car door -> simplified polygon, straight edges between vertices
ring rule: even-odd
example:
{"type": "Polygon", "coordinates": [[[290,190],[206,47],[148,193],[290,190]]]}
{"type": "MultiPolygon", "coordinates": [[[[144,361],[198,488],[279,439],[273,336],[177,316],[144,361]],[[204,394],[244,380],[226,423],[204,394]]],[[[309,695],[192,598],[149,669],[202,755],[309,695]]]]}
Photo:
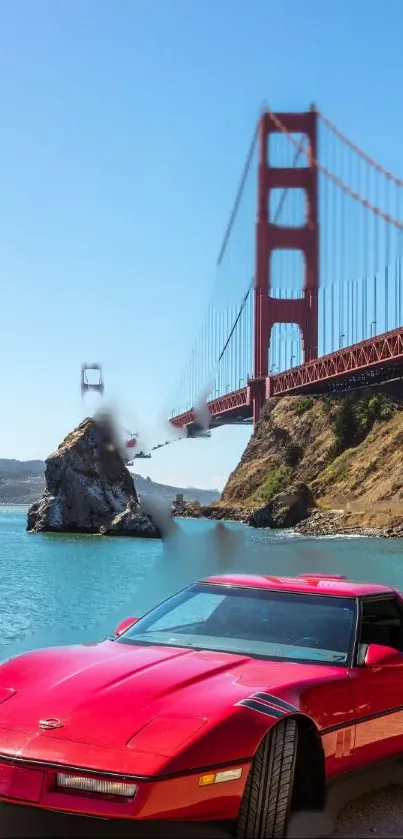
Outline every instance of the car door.
{"type": "Polygon", "coordinates": [[[353,756],[353,767],[357,768],[386,759],[403,752],[403,611],[402,604],[397,596],[362,597],[361,603],[356,654],[354,665],[350,672],[352,693],[355,707],[356,728],[353,756]],[[364,661],[367,648],[370,643],[394,648],[398,653],[395,661],[375,666],[367,666],[364,661]]]}

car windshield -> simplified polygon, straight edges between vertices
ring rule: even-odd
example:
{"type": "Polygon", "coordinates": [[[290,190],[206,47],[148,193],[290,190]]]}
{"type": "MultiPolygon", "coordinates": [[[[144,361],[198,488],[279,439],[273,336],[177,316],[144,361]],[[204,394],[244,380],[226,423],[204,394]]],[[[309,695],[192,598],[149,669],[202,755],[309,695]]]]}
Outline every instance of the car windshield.
{"type": "Polygon", "coordinates": [[[154,645],[226,652],[273,660],[286,659],[290,661],[345,665],[349,661],[353,644],[356,608],[355,599],[332,596],[199,583],[191,586],[155,608],[116,640],[120,643],[146,645],[154,645]]]}

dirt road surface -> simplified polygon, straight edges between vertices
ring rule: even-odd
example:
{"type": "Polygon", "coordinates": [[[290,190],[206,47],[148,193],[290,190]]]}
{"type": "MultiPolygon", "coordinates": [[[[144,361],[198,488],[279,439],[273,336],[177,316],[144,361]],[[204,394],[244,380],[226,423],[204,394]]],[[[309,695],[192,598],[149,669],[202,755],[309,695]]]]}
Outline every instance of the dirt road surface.
{"type": "Polygon", "coordinates": [[[362,839],[369,837],[403,837],[403,787],[392,787],[373,794],[368,794],[346,806],[340,816],[335,830],[331,836],[338,837],[358,837],[362,839]]]}

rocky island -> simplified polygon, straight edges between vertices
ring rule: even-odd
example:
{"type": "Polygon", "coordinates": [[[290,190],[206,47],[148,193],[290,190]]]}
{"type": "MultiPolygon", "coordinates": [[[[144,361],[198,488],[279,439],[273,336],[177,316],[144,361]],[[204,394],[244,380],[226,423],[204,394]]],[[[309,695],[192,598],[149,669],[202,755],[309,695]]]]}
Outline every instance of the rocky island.
{"type": "MultiPolygon", "coordinates": [[[[358,534],[395,537],[403,537],[403,479],[402,456],[403,432],[403,384],[399,381],[342,394],[273,398],[268,400],[239,464],[228,479],[219,503],[202,507],[195,513],[208,518],[238,520],[256,527],[291,528],[304,535],[358,534]]],[[[193,514],[189,508],[183,514],[193,514]]]]}
{"type": "Polygon", "coordinates": [[[89,534],[133,536],[151,538],[161,538],[160,530],[139,503],[132,475],[126,467],[114,439],[113,427],[108,421],[87,418],[62,441],[57,450],[45,460],[45,475],[46,487],[41,497],[29,507],[27,529],[36,532],[69,532],[89,534]]]}

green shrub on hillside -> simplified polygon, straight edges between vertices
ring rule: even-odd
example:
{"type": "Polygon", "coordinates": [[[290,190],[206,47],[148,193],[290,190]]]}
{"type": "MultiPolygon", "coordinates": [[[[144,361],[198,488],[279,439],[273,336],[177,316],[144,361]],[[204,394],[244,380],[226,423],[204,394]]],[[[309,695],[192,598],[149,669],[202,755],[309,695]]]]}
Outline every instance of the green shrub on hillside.
{"type": "Polygon", "coordinates": [[[375,419],[385,420],[390,419],[393,415],[395,411],[394,406],[386,398],[379,394],[376,394],[369,400],[368,405],[368,411],[369,415],[375,419]]]}
{"type": "Polygon", "coordinates": [[[334,403],[332,399],[328,398],[324,398],[321,404],[323,412],[327,415],[331,413],[334,406],[334,403]]]}
{"type": "Polygon", "coordinates": [[[368,398],[357,399],[352,396],[344,397],[337,407],[336,414],[332,422],[333,430],[335,435],[334,454],[339,455],[348,448],[353,448],[360,444],[370,432],[376,420],[386,420],[392,418],[395,408],[388,399],[380,394],[376,394],[368,398]]]}
{"type": "Polygon", "coordinates": [[[310,397],[303,397],[296,407],[296,411],[297,415],[301,415],[305,413],[311,409],[312,408],[314,403],[312,398],[310,397]]]}
{"type": "Polygon", "coordinates": [[[340,455],[345,449],[350,448],[355,445],[358,432],[358,423],[354,404],[351,397],[347,397],[341,401],[332,424],[335,436],[334,455],[340,455]]]}
{"type": "Polygon", "coordinates": [[[321,473],[321,478],[330,484],[334,484],[345,479],[348,474],[348,462],[346,462],[346,453],[345,453],[335,458],[321,473]]]}
{"type": "Polygon", "coordinates": [[[265,480],[253,495],[253,500],[262,504],[266,504],[277,494],[286,488],[290,482],[292,475],[292,468],[289,466],[282,466],[277,469],[270,472],[265,480]]]}

